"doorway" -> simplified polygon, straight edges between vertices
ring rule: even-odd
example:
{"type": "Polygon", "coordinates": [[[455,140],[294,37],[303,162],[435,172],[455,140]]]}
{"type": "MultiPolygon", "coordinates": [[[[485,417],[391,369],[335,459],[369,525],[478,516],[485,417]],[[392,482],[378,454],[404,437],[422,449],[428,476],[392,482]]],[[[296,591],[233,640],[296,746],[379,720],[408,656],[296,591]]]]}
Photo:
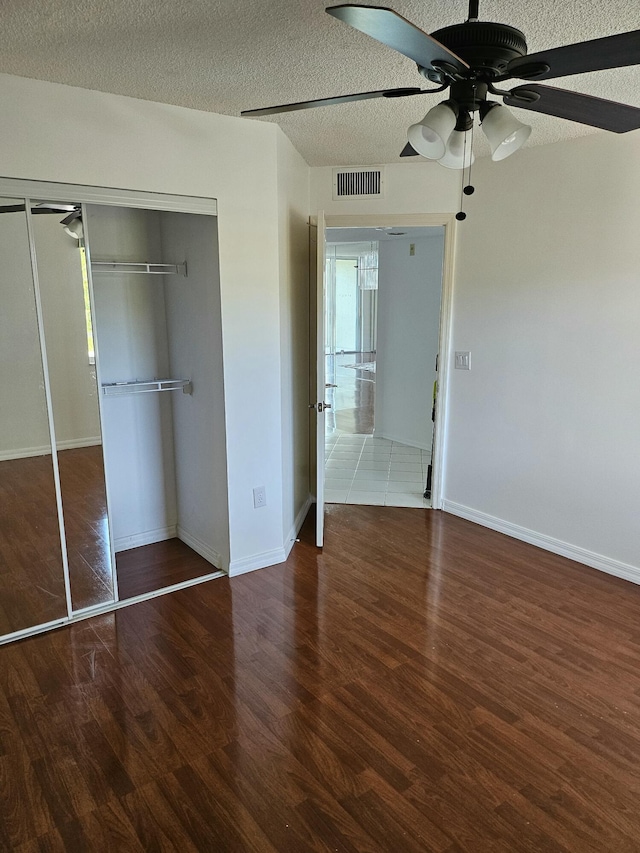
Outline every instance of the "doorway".
{"type": "Polygon", "coordinates": [[[325,361],[328,410],[325,421],[325,502],[430,508],[432,481],[437,357],[440,347],[441,308],[443,287],[444,227],[383,227],[326,228],[325,361]]]}

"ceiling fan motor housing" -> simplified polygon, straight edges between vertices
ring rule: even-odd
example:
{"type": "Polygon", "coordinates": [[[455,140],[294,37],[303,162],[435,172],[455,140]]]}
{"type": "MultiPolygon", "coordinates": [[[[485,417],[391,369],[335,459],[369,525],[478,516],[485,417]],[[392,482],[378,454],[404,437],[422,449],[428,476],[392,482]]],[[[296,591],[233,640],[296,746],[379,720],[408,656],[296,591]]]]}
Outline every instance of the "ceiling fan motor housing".
{"type": "Polygon", "coordinates": [[[527,55],[527,46],[524,34],[519,30],[508,25],[490,22],[467,21],[463,23],[446,27],[431,33],[431,37],[435,39],[465,61],[470,67],[469,75],[481,79],[490,80],[501,75],[505,72],[510,61],[527,55]]]}

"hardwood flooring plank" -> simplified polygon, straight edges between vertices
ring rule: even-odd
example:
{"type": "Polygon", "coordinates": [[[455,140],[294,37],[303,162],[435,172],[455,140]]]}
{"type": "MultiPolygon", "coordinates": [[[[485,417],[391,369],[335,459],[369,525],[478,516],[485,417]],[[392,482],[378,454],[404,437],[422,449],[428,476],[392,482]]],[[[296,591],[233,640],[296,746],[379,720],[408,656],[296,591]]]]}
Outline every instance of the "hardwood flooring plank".
{"type": "MultiPolygon", "coordinates": [[[[251,813],[260,830],[278,852],[313,853],[318,849],[306,824],[294,808],[307,798],[287,772],[283,773],[282,763],[277,767],[260,757],[255,763],[252,751],[233,746],[210,754],[206,760],[233,793],[238,802],[251,813]],[[279,808],[274,812],[273,806],[274,798],[280,802],[279,808]]],[[[205,776],[208,770],[200,770],[204,760],[198,760],[194,766],[205,776]]]]}
{"type": "Polygon", "coordinates": [[[9,850],[26,840],[38,835],[43,835],[55,825],[44,798],[37,772],[25,753],[17,753],[0,757],[0,816],[0,839],[5,849],[9,850]]]}
{"type": "Polygon", "coordinates": [[[156,782],[152,782],[126,795],[121,801],[124,810],[135,832],[140,845],[146,853],[174,853],[178,851],[185,853],[200,853],[199,849],[192,841],[178,817],[160,790],[156,782]]]}
{"type": "Polygon", "coordinates": [[[179,539],[175,538],[116,553],[116,569],[120,599],[125,600],[142,594],[203,576],[215,572],[216,568],[179,539]]]}
{"type": "MultiPolygon", "coordinates": [[[[210,827],[215,833],[207,839],[206,844],[210,846],[217,844],[217,849],[240,853],[247,850],[259,850],[265,853],[277,853],[248,810],[240,805],[219,776],[213,773],[212,763],[207,763],[204,776],[193,767],[186,765],[174,772],[174,776],[184,793],[203,821],[206,827],[210,827]]],[[[203,770],[203,762],[198,762],[198,770],[203,770]]]]}

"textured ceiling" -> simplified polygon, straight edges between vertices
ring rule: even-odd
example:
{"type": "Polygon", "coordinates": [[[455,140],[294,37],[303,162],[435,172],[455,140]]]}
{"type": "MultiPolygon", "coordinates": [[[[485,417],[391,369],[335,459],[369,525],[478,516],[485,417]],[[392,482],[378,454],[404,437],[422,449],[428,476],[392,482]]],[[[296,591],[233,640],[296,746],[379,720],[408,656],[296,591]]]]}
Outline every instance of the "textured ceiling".
{"type": "MultiPolygon", "coordinates": [[[[12,74],[237,116],[241,110],[376,89],[419,86],[425,83],[410,60],[325,14],[322,0],[93,0],[14,0],[3,4],[0,33],[0,71],[12,74]]],[[[281,115],[262,120],[276,121],[310,165],[340,165],[400,162],[398,156],[406,141],[406,129],[444,96],[428,95],[397,100],[379,99],[281,115]]],[[[480,0],[480,19],[511,24],[526,33],[529,52],[640,28],[640,3],[630,0],[480,0]]],[[[550,81],[550,84],[640,106],[640,67],[603,71],[550,81]]],[[[386,0],[389,6],[427,32],[466,19],[467,0],[386,0]]],[[[528,145],[545,144],[595,131],[582,125],[514,109],[519,118],[534,126],[528,145]]],[[[486,153],[485,142],[477,135],[478,153],[486,153]]]]}

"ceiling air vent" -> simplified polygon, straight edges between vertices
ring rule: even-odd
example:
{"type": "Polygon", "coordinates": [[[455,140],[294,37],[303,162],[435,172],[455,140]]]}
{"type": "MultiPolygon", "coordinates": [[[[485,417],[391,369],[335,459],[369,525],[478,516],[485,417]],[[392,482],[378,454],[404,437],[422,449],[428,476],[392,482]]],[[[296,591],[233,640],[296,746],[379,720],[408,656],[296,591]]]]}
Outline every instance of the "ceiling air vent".
{"type": "Polygon", "coordinates": [[[375,167],[357,167],[334,169],[333,174],[333,199],[383,197],[384,179],[383,167],[375,167]]]}

